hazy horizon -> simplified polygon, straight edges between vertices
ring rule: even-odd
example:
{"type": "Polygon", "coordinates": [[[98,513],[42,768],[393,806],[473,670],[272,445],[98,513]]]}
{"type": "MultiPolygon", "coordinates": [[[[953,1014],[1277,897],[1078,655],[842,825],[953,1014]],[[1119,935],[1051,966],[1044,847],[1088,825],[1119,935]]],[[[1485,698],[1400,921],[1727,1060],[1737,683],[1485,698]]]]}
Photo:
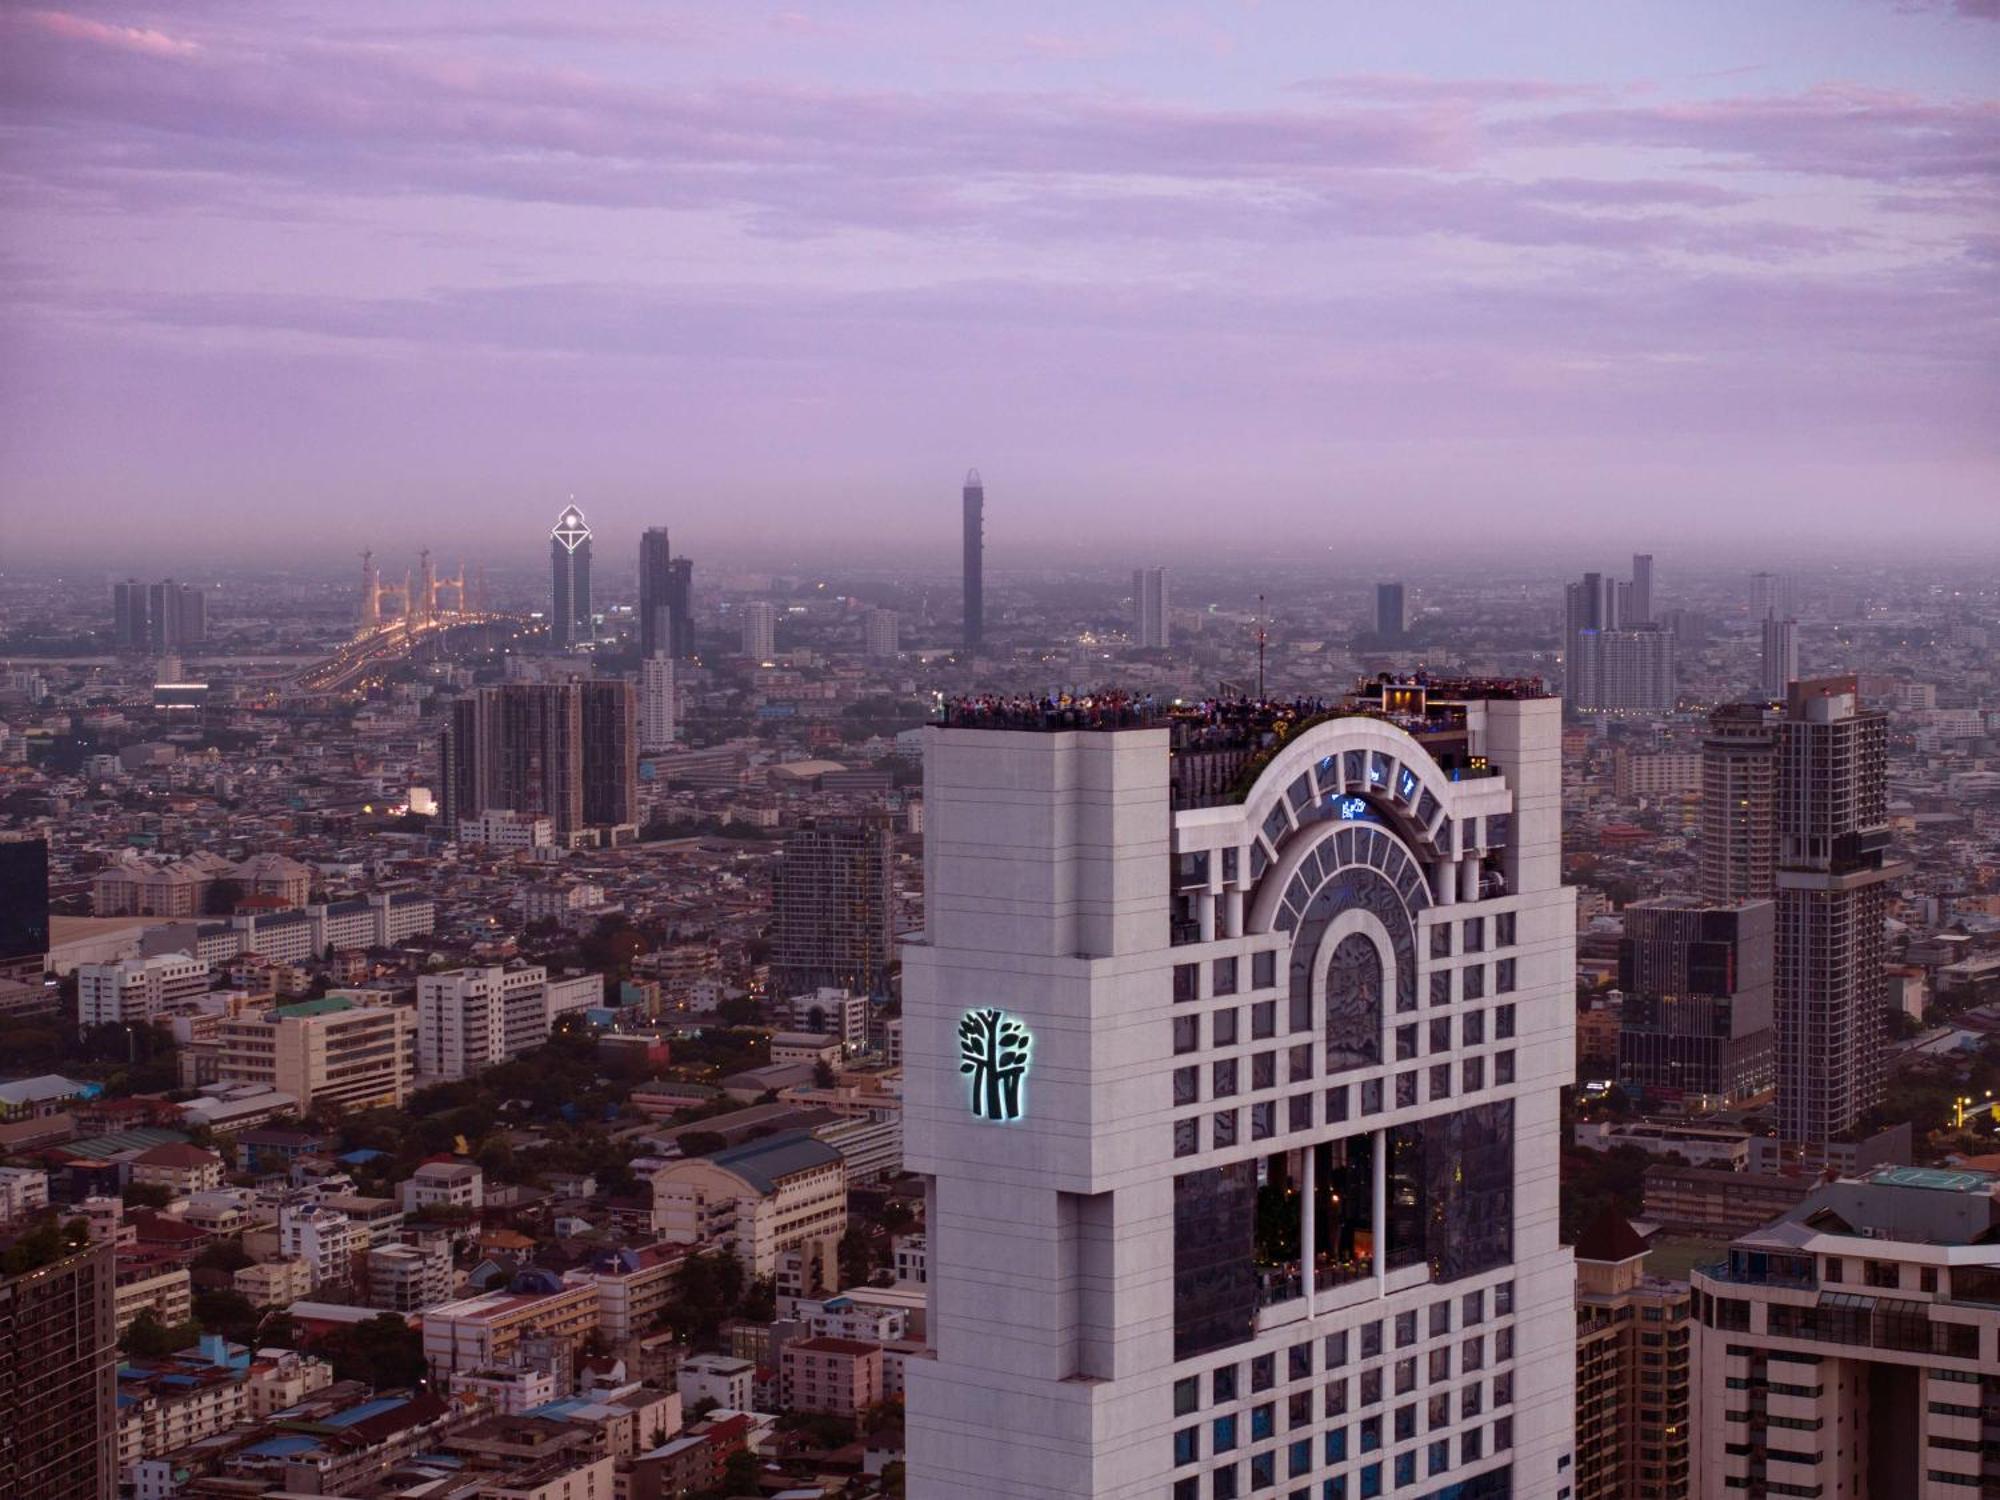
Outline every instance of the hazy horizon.
{"type": "Polygon", "coordinates": [[[643,525],[667,524],[680,551],[775,572],[870,557],[954,566],[959,479],[981,468],[995,569],[1050,563],[1338,557],[1348,570],[1465,556],[1621,569],[1629,553],[1742,555],[1744,569],[1823,559],[1868,537],[1897,556],[1980,554],[2000,544],[2000,402],[1995,382],[2000,6],[1991,0],[1778,0],[1761,7],[1435,5],[1412,15],[1291,3],[1020,5],[989,13],[900,4],[775,11],[640,4],[210,3],[196,8],[109,0],[0,14],[0,258],[11,290],[0,316],[0,565],[148,569],[357,552],[531,564],[567,495],[589,515],[606,569],[623,569],[643,525]]]}

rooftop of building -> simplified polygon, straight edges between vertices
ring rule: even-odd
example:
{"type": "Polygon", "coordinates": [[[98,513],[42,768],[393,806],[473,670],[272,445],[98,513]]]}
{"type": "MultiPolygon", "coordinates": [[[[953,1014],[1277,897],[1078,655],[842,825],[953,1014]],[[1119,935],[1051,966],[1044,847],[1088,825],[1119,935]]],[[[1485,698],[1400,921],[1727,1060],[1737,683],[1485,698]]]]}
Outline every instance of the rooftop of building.
{"type": "Polygon", "coordinates": [[[1938,1246],[2000,1246],[2000,1175],[1985,1172],[1904,1166],[1881,1166],[1858,1177],[1823,1183],[1776,1221],[1738,1241],[1743,1244],[1795,1247],[1820,1234],[1864,1238],[1873,1243],[1894,1242],[1938,1246]]]}
{"type": "Polygon", "coordinates": [[[704,1159],[731,1172],[765,1193],[776,1192],[781,1181],[804,1172],[841,1162],[842,1157],[836,1149],[804,1133],[785,1133],[755,1140],[714,1154],[704,1159]]]}

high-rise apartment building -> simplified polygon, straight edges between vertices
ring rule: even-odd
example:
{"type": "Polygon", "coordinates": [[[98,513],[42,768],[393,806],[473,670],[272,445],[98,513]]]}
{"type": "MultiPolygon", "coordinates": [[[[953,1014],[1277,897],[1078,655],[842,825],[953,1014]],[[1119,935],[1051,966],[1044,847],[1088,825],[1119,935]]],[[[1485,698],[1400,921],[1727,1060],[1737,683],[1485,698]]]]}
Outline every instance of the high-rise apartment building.
{"type": "Polygon", "coordinates": [[[207,597],[201,589],[167,579],[148,588],[148,648],[155,654],[179,651],[187,647],[205,644],[207,637],[207,597]]]}
{"type": "Polygon", "coordinates": [[[672,653],[677,660],[691,660],[695,653],[693,618],[693,560],[685,555],[671,558],[667,603],[671,626],[672,653]]]}
{"type": "Polygon", "coordinates": [[[1767,699],[1782,699],[1788,694],[1791,683],[1799,679],[1798,624],[1794,619],[1767,616],[1761,623],[1760,693],[1767,699]]]}
{"type": "Polygon", "coordinates": [[[1752,621],[1759,621],[1772,617],[1789,618],[1795,616],[1792,581],[1787,575],[1765,571],[1759,571],[1751,575],[1749,587],[1749,611],[1752,621]]]}
{"type": "Polygon", "coordinates": [[[1699,884],[1701,897],[1710,905],[1726,906],[1771,899],[1775,896],[1777,780],[1775,711],[1763,703],[1723,705],[1711,713],[1702,749],[1699,884]]]}
{"type": "Polygon", "coordinates": [[[1167,570],[1160,567],[1134,569],[1133,577],[1134,641],[1139,647],[1149,649],[1166,649],[1169,645],[1169,592],[1167,570]]]}
{"type": "Polygon", "coordinates": [[[1666,1281],[1646,1274],[1647,1246],[1626,1221],[1609,1208],[1587,1228],[1574,1247],[1577,1281],[1575,1500],[1686,1500],[1690,1459],[1690,1291],[1686,1283],[1666,1281]]]}
{"type": "Polygon", "coordinates": [[[1889,842],[1886,783],[1887,716],[1861,710],[1856,679],[1850,676],[1793,683],[1777,732],[1776,988],[1779,1127],[1785,1141],[1819,1146],[1852,1129],[1881,1097],[1886,996],[1886,935],[1888,883],[1902,868],[1884,861],[1889,842]]]}
{"type": "Polygon", "coordinates": [[[1407,632],[1406,586],[1400,582],[1379,582],[1375,590],[1375,635],[1382,643],[1395,643],[1403,640],[1407,632]]]}
{"type": "Polygon", "coordinates": [[[0,979],[15,979],[40,983],[50,945],[48,841],[45,837],[0,831],[0,979]]]}
{"type": "MultiPolygon", "coordinates": [[[[1672,632],[1649,622],[1627,618],[1626,612],[1634,607],[1635,589],[1594,572],[1567,586],[1565,598],[1564,698],[1572,712],[1589,715],[1646,715],[1668,711],[1675,705],[1677,682],[1675,640],[1672,632]]],[[[1646,559],[1645,594],[1650,604],[1650,559],[1646,559]]]]}
{"type": "Polygon", "coordinates": [[[0,1274],[0,1448],[0,1494],[38,1500],[111,1500],[118,1490],[115,1450],[118,1427],[114,1403],[117,1359],[113,1246],[105,1241],[74,1250],[61,1241],[43,1245],[48,1232],[38,1226],[18,1228],[0,1241],[21,1266],[0,1274]]]}
{"type": "Polygon", "coordinates": [[[741,617],[741,646],[743,655],[757,662],[769,661],[774,657],[776,649],[776,628],[778,612],[774,605],[765,601],[752,601],[744,605],[741,617]]]}
{"type": "Polygon", "coordinates": [[[594,638],[590,575],[592,534],[580,510],[573,503],[564,508],[551,532],[551,643],[559,650],[568,650],[594,638]]]}
{"type": "Polygon", "coordinates": [[[1652,624],[1656,621],[1653,581],[1654,557],[1650,554],[1634,554],[1632,560],[1632,572],[1623,619],[1630,625],[1652,624]]]}
{"type": "Polygon", "coordinates": [[[114,583],[113,590],[114,620],[114,644],[121,652],[144,652],[150,645],[147,587],[134,578],[114,583]]]}
{"type": "Polygon", "coordinates": [[[906,1367],[908,1482],[912,1498],[1167,1500],[1293,1495],[1559,1496],[1573,1481],[1573,1264],[1557,1237],[1558,1096],[1572,1074],[1574,899],[1560,883],[1561,705],[1527,684],[1372,683],[1338,715],[1283,735],[1282,710],[1152,716],[1121,707],[1054,715],[955,704],[925,738],[925,928],[903,948],[907,1168],[925,1178],[930,1340],[936,1355],[906,1367]]]}
{"type": "Polygon", "coordinates": [[[479,689],[452,702],[441,744],[442,814],[451,835],[486,811],[500,810],[549,819],[560,837],[591,827],[614,827],[637,821],[637,709],[633,683],[600,678],[560,683],[508,683],[479,689]]]}
{"type": "Polygon", "coordinates": [[[654,752],[671,748],[677,737],[676,662],[671,656],[661,654],[645,656],[640,665],[640,749],[654,752]]]}
{"type": "Polygon", "coordinates": [[[1775,909],[1770,900],[1719,908],[1665,898],[1627,905],[1619,953],[1619,986],[1624,995],[1618,1042],[1618,1079],[1625,1086],[1678,1100],[1703,1097],[1725,1104],[1735,1104],[1771,1087],[1774,1079],[1773,972],[1775,909]]]}
{"type": "Polygon", "coordinates": [[[900,652],[900,621],[896,611],[880,608],[869,611],[864,623],[865,648],[868,656],[879,659],[895,658],[900,652]]]}
{"type": "Polygon", "coordinates": [[[977,468],[968,472],[962,491],[963,533],[963,623],[962,646],[967,655],[977,655],[983,645],[984,610],[983,597],[983,483],[977,468]]]}
{"type": "Polygon", "coordinates": [[[663,653],[679,654],[679,644],[675,638],[672,601],[673,571],[668,528],[652,527],[642,532],[639,568],[639,616],[641,657],[646,660],[663,653]]]}
{"type": "Polygon", "coordinates": [[[1694,1269],[1693,1483],[1694,1500],[1738,1500],[1745,1496],[1844,1496],[1864,1500],[1957,1500],[1996,1492],[1994,1454],[2000,1450],[2000,1200],[1991,1174],[1893,1166],[1819,1186],[1776,1221],[1733,1241],[1723,1262],[1694,1269]]]}
{"type": "Polygon", "coordinates": [[[887,995],[893,954],[893,833],[885,814],[858,818],[810,820],[787,834],[774,879],[771,978],[774,993],[789,996],[829,986],[865,995],[887,995]]]}

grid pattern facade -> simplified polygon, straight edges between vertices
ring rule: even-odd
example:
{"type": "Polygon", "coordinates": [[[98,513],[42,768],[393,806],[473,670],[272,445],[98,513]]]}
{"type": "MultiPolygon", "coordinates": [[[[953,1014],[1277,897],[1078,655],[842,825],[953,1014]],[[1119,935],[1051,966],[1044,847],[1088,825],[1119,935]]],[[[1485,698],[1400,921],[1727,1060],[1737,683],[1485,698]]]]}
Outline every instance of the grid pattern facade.
{"type": "Polygon", "coordinates": [[[0,1395],[0,1420],[6,1436],[0,1443],[0,1494],[50,1500],[108,1500],[116,1491],[113,1400],[116,1357],[111,1246],[100,1244],[15,1276],[0,1276],[0,1395]]]}
{"type": "Polygon", "coordinates": [[[847,820],[816,820],[788,833],[774,880],[772,982],[781,994],[797,994],[829,986],[864,995],[887,994],[893,947],[893,837],[887,818],[871,816],[847,820]]]}

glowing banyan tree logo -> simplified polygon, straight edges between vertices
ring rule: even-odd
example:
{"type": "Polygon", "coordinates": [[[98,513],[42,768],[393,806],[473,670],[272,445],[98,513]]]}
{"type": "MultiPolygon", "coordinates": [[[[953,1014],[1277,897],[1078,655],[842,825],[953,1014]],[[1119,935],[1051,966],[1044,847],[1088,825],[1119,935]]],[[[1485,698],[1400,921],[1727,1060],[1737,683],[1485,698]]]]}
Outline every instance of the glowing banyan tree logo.
{"type": "Polygon", "coordinates": [[[1023,1115],[1022,1088],[1030,1062],[1031,1034],[1020,1020],[996,1009],[966,1011],[958,1024],[961,1054],[960,1073],[969,1077],[970,1107],[974,1115],[994,1121],[1014,1121],[1023,1115]]]}

